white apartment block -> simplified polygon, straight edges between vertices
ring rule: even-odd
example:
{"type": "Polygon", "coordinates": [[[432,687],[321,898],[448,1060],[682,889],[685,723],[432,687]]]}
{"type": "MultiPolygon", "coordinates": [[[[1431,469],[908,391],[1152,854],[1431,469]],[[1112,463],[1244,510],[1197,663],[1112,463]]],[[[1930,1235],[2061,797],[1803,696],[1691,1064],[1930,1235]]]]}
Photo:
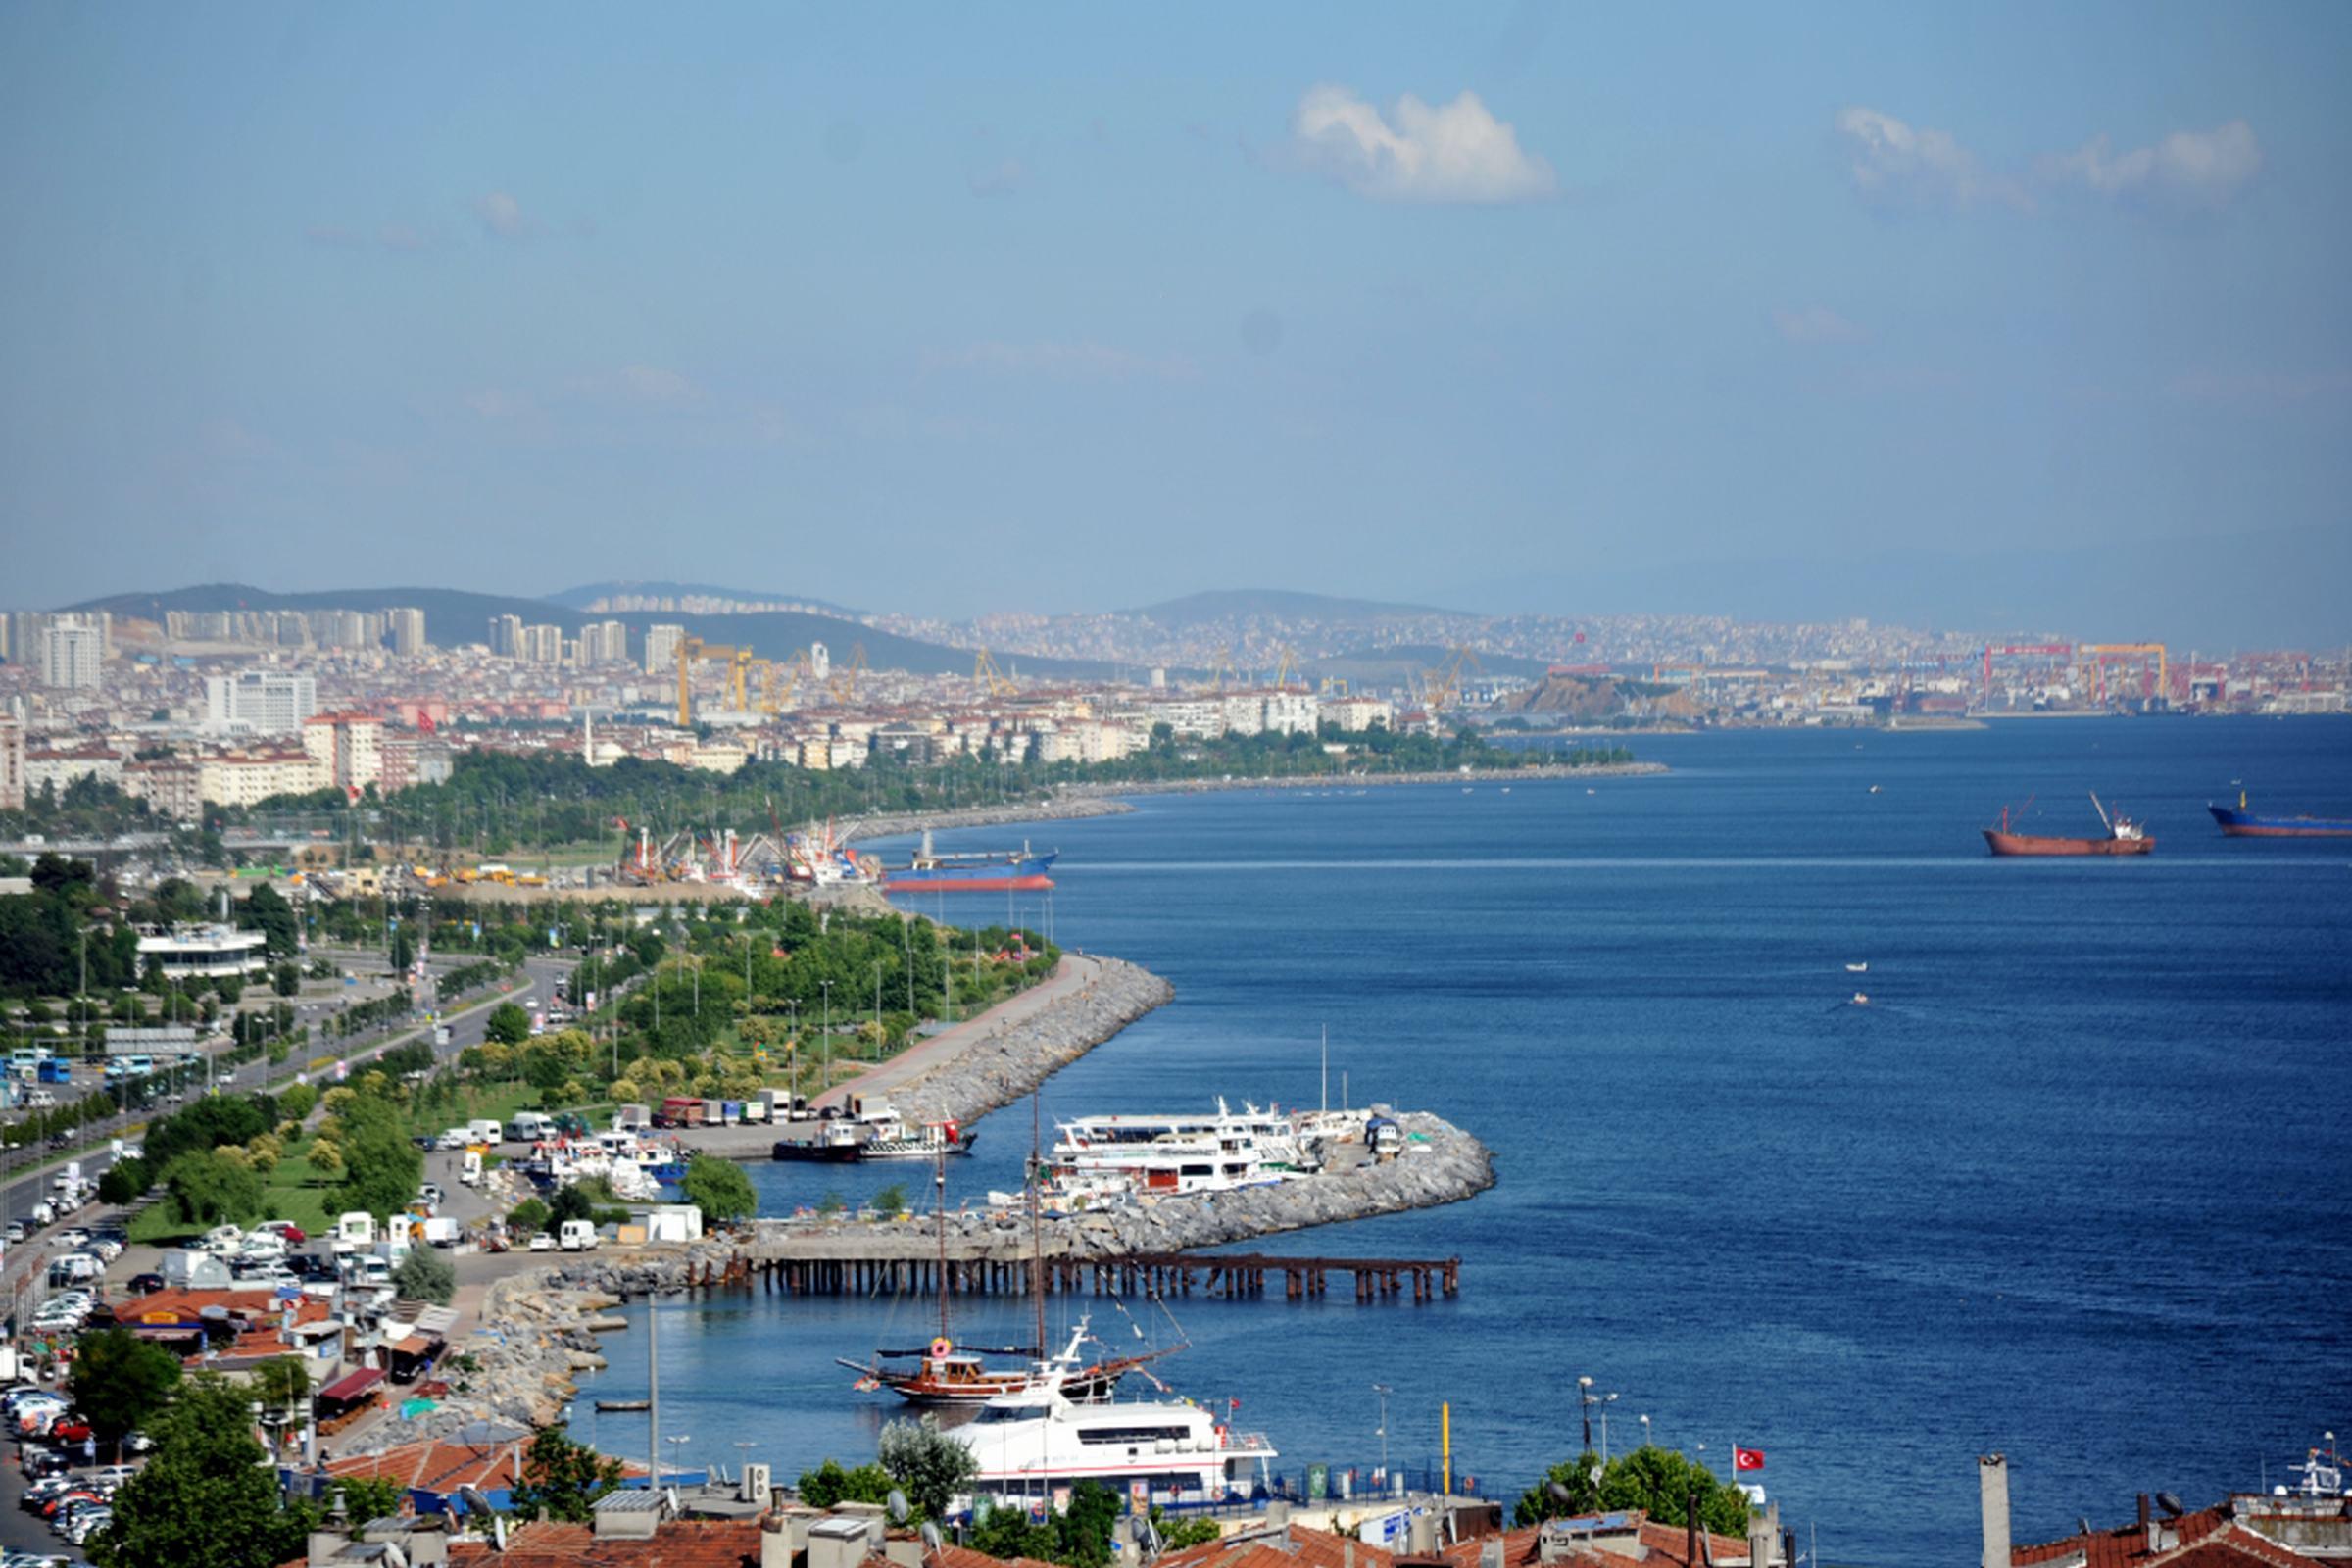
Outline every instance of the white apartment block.
{"type": "Polygon", "coordinates": [[[220,754],[200,759],[198,791],[203,800],[224,806],[252,806],[273,796],[312,793],[331,783],[330,771],[304,749],[286,749],[220,754]]]}
{"type": "Polygon", "coordinates": [[[94,622],[60,615],[45,626],[39,646],[40,679],[44,686],[67,689],[95,689],[100,685],[105,643],[105,631],[94,622]]]}
{"type": "Polygon", "coordinates": [[[22,809],[25,804],[25,724],[21,714],[13,710],[0,710],[0,809],[22,809]]]}
{"type": "Polygon", "coordinates": [[[303,732],[304,750],[336,786],[350,791],[383,783],[383,721],[374,715],[355,711],[316,715],[306,721],[303,732]]]}
{"type": "Polygon", "coordinates": [[[385,612],[388,639],[394,655],[404,658],[419,657],[428,650],[425,616],[420,608],[392,608],[385,612]]]}
{"type": "Polygon", "coordinates": [[[682,625],[662,623],[648,625],[645,636],[643,660],[645,671],[650,674],[672,673],[685,633],[682,625]]]}
{"type": "Polygon", "coordinates": [[[514,656],[524,662],[552,665],[561,664],[564,661],[565,639],[562,626],[551,624],[522,625],[514,656]]]}
{"type": "Polygon", "coordinates": [[[217,731],[242,731],[264,734],[297,734],[318,710],[316,679],[309,674],[277,671],[247,671],[231,676],[208,676],[205,727],[217,731]]]}
{"type": "Polygon", "coordinates": [[[1330,699],[1323,703],[1323,716],[1330,718],[1340,729],[1349,732],[1362,732],[1376,727],[1393,728],[1396,717],[1394,704],[1384,699],[1356,696],[1330,699]]]}

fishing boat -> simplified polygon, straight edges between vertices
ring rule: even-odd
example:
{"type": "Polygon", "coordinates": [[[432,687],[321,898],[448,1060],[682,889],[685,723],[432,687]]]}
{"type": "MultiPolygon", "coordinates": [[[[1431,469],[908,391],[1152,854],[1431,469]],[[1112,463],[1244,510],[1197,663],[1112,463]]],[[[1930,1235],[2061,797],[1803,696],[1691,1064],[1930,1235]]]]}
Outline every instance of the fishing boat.
{"type": "Polygon", "coordinates": [[[1234,1432],[1200,1404],[1176,1400],[1084,1403],[1071,1399],[1058,1357],[1054,1372],[1036,1389],[988,1400],[972,1420],[947,1434],[969,1449],[975,1462],[969,1496],[1016,1507],[1045,1501],[1081,1479],[1092,1479],[1131,1497],[1147,1492],[1152,1504],[1218,1503],[1250,1498],[1272,1491],[1271,1463],[1279,1453],[1264,1435],[1234,1432]]]}
{"type": "Polygon", "coordinates": [[[2236,808],[2209,804],[2207,808],[2226,835],[2236,837],[2352,837],[2352,819],[2316,817],[2307,815],[2283,816],[2264,816],[2249,811],[2246,794],[2241,790],[2236,808]]]}
{"type": "Polygon", "coordinates": [[[2135,856],[2150,853],[2156,844],[2142,825],[2119,813],[2110,816],[2094,792],[2090,799],[2108,832],[2101,837],[2069,837],[2022,834],[2011,830],[2009,809],[2004,806],[2000,827],[1982,829],[1991,854],[1996,857],[2135,856]]]}
{"type": "Polygon", "coordinates": [[[1018,852],[941,853],[934,850],[929,829],[924,830],[919,847],[908,865],[884,872],[882,886],[885,893],[1044,891],[1054,886],[1049,874],[1058,851],[1033,852],[1025,841],[1018,852]]]}
{"type": "Polygon", "coordinates": [[[1850,973],[1864,973],[1868,971],[1869,965],[1867,961],[1849,962],[1845,964],[1846,971],[1850,973]]]}

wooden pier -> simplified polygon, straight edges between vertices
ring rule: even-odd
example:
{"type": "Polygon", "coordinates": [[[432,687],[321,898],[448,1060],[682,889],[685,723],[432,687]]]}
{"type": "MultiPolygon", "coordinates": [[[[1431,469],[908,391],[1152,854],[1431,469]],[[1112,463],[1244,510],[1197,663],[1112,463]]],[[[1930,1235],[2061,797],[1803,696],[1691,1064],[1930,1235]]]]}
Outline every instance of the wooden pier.
{"type": "MultiPolygon", "coordinates": [[[[1409,1259],[1225,1253],[1142,1252],[1093,1257],[1049,1256],[1040,1269],[1045,1294],[1182,1298],[1244,1299],[1265,1298],[1269,1274],[1281,1274],[1283,1298],[1294,1302],[1326,1298],[1332,1274],[1346,1274],[1360,1304],[1410,1298],[1416,1303],[1453,1298],[1460,1290],[1460,1258],[1409,1259]]],[[[751,1286],[797,1295],[825,1296],[1026,1296],[1031,1288],[1033,1261],[1000,1254],[941,1258],[919,1255],[802,1255],[763,1249],[739,1250],[725,1265],[707,1267],[697,1284],[751,1286]]]]}

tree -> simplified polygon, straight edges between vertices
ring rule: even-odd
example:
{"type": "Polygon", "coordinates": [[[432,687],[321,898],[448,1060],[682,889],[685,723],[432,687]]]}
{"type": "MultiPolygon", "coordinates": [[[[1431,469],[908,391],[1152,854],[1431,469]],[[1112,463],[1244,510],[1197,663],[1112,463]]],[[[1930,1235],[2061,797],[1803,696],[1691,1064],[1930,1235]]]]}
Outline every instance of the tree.
{"type": "Polygon", "coordinates": [[[1699,1494],[1701,1523],[1716,1534],[1744,1536],[1750,1511],[1747,1497],[1735,1483],[1719,1479],[1705,1467],[1673,1450],[1645,1446],[1611,1459],[1604,1468],[1591,1450],[1555,1465],[1518,1500],[1513,1517],[1514,1526],[1528,1526],[1552,1518],[1594,1511],[1643,1508],[1653,1517],[1677,1527],[1686,1519],[1690,1494],[1699,1494]],[[1549,1494],[1553,1483],[1566,1490],[1565,1502],[1549,1494]],[[1592,1476],[1597,1468],[1601,1475],[1596,1485],[1592,1476]]]}
{"type": "Polygon", "coordinates": [[[170,1350],[142,1340],[125,1329],[115,1328],[84,1336],[76,1348],[70,1384],[75,1404],[90,1425],[97,1441],[119,1456],[119,1445],[123,1435],[148,1423],[168,1402],[182,1374],[179,1360],[170,1350]]]}
{"type": "Polygon", "coordinates": [[[391,1276],[399,1296],[431,1301],[444,1306],[454,1298],[456,1286],[455,1265],[427,1247],[413,1246],[391,1276]]]}
{"type": "Polygon", "coordinates": [[[102,1202],[120,1206],[134,1202],[145,1191],[151,1180],[148,1167],[142,1158],[126,1157],[115,1161],[99,1180],[98,1195],[102,1202]]]}
{"type": "Polygon", "coordinates": [[[571,1220],[589,1220],[593,1218],[594,1204],[590,1196],[576,1183],[560,1186],[548,1200],[546,1228],[555,1229],[571,1220]]]}
{"type": "Polygon", "coordinates": [[[265,937],[266,952],[272,958],[290,957],[298,949],[298,924],[290,905],[267,882],[257,885],[241,906],[238,923],[244,928],[262,931],[265,937]]]}
{"type": "Polygon", "coordinates": [[[527,1235],[543,1231],[549,1226],[550,1212],[547,1203],[535,1197],[523,1199],[509,1212],[508,1221],[511,1228],[520,1234],[527,1235]]]}
{"type": "Polygon", "coordinates": [[[422,1154],[410,1143],[393,1108],[382,1099],[363,1095],[354,1098],[335,1118],[344,1169],[343,1179],[336,1191],[336,1200],[345,1210],[365,1210],[381,1219],[406,1206],[416,1194],[422,1172],[422,1154]]]}
{"type": "Polygon", "coordinates": [[[279,997],[290,998],[299,995],[301,980],[299,968],[290,960],[277,965],[274,971],[274,991],[279,997]]]}
{"type": "Polygon", "coordinates": [[[751,1216],[757,1210],[757,1195],[744,1170],[731,1160],[711,1155],[698,1155],[691,1158],[680,1186],[684,1198],[699,1208],[706,1223],[726,1223],[751,1216]]]}
{"type": "Polygon", "coordinates": [[[502,1004],[493,1009],[485,1023],[486,1040],[513,1048],[524,1043],[530,1038],[530,1022],[528,1013],[519,1005],[511,1002],[502,1004]]]}
{"type": "Polygon", "coordinates": [[[871,1201],[871,1206],[876,1213],[885,1218],[894,1217],[906,1211],[908,1205],[905,1186],[894,1182],[876,1194],[871,1201]]]}
{"type": "Polygon", "coordinates": [[[207,1375],[190,1381],[148,1429],[157,1442],[154,1454],[114,1497],[112,1523],[88,1543],[89,1555],[99,1568],[143,1568],[172,1563],[204,1563],[209,1568],[272,1568],[304,1554],[310,1510],[281,1507],[274,1472],[263,1466],[266,1456],[253,1436],[248,1392],[207,1375]]]}
{"type": "Polygon", "coordinates": [[[618,1486],[622,1473],[620,1462],[601,1456],[592,1447],[574,1443],[558,1430],[542,1430],[526,1451],[520,1479],[513,1493],[515,1513],[527,1519],[547,1518],[584,1525],[592,1520],[595,1500],[618,1486]]]}
{"type": "Polygon", "coordinates": [[[209,1226],[227,1221],[242,1221],[260,1212],[263,1205],[263,1183],[248,1163],[241,1162],[241,1145],[181,1154],[165,1171],[170,1215],[180,1224],[209,1226]]]}
{"type": "Polygon", "coordinates": [[[883,1503],[896,1483],[890,1473],[877,1464],[862,1465],[848,1470],[829,1457],[814,1471],[800,1474],[797,1489],[803,1503],[810,1507],[829,1509],[841,1501],[883,1503]]]}
{"type": "Polygon", "coordinates": [[[883,1426],[876,1457],[919,1514],[934,1519],[945,1518],[953,1500],[976,1473],[976,1462],[970,1447],[940,1431],[935,1418],[927,1415],[918,1419],[898,1419],[883,1426]]]}
{"type": "Polygon", "coordinates": [[[415,961],[415,944],[406,925],[395,928],[391,939],[388,956],[392,969],[397,973],[405,973],[415,961]]]}

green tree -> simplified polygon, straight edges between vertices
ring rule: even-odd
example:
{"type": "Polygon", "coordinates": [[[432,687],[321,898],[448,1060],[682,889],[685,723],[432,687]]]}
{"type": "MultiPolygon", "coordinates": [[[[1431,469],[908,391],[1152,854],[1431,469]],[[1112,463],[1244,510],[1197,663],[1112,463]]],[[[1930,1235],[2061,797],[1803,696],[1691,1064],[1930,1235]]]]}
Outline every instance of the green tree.
{"type": "Polygon", "coordinates": [[[690,1160],[680,1188],[684,1198],[699,1208],[706,1223],[725,1223],[749,1217],[757,1211],[757,1195],[745,1172],[734,1161],[712,1155],[696,1155],[690,1160]]]}
{"type": "Polygon", "coordinates": [[[299,995],[301,980],[299,967],[290,960],[277,965],[274,971],[274,991],[279,997],[290,998],[299,995]]]}
{"type": "Polygon", "coordinates": [[[314,1086],[303,1082],[287,1087],[278,1097],[278,1109],[282,1117],[299,1123],[307,1119],[317,1102],[318,1093],[314,1086]]]}
{"type": "Polygon", "coordinates": [[[603,1457],[587,1446],[574,1443],[558,1430],[542,1430],[526,1450],[520,1478],[513,1493],[515,1513],[527,1519],[547,1518],[573,1523],[588,1523],[592,1519],[595,1500],[619,1485],[622,1472],[618,1461],[603,1457]]]}
{"type": "Polygon", "coordinates": [[[120,1206],[134,1202],[145,1191],[151,1180],[148,1167],[142,1158],[128,1157],[117,1161],[101,1176],[97,1194],[103,1202],[120,1206]]]}
{"type": "Polygon", "coordinates": [[[828,1509],[843,1501],[883,1503],[896,1484],[890,1473],[877,1464],[866,1464],[848,1470],[829,1457],[816,1470],[800,1474],[797,1490],[804,1503],[811,1507],[828,1509]]]}
{"type": "Polygon", "coordinates": [[[902,1184],[893,1183],[877,1193],[871,1200],[871,1206],[878,1215],[887,1218],[894,1217],[906,1211],[908,1205],[906,1190],[902,1184]]]}
{"type": "Polygon", "coordinates": [[[119,1458],[119,1445],[125,1434],[147,1424],[167,1403],[181,1378],[180,1360],[166,1348],[141,1340],[125,1329],[115,1328],[83,1336],[76,1348],[70,1384],[74,1402],[90,1425],[97,1441],[119,1458]]]}
{"type": "Polygon", "coordinates": [[[429,1247],[413,1246],[393,1272],[393,1284],[401,1296],[446,1305],[454,1297],[457,1282],[454,1265],[429,1247]]]}
{"type": "Polygon", "coordinates": [[[589,1220],[593,1218],[595,1204],[590,1196],[575,1182],[558,1188],[547,1202],[547,1229],[557,1229],[564,1223],[574,1220],[589,1220]]]}
{"type": "Polygon", "coordinates": [[[393,930],[388,955],[391,968],[397,973],[405,973],[415,961],[416,953],[414,940],[405,924],[393,930]]]}
{"type": "MultiPolygon", "coordinates": [[[[255,1369],[253,1377],[255,1395],[268,1410],[285,1412],[300,1411],[312,1396],[312,1377],[300,1356],[282,1355],[264,1361],[255,1369]]],[[[370,1515],[354,1515],[365,1519],[370,1515]]]]}
{"type": "Polygon", "coordinates": [[[256,886],[240,908],[238,922],[243,928],[261,931],[265,935],[266,951],[271,958],[291,957],[298,949],[298,924],[290,904],[266,882],[256,886]]]}
{"type": "Polygon", "coordinates": [[[422,1171],[422,1155],[407,1138],[394,1108],[382,1099],[365,1095],[355,1097],[336,1116],[344,1172],[334,1198],[343,1210],[366,1210],[380,1220],[405,1207],[417,1190],[422,1171]]]}
{"type": "Polygon", "coordinates": [[[488,1041],[511,1047],[519,1046],[530,1038],[529,1015],[519,1004],[505,1002],[493,1009],[485,1023],[485,1034],[488,1041]]]}
{"type": "Polygon", "coordinates": [[[264,1466],[265,1454],[253,1436],[248,1393],[208,1375],[193,1379],[148,1428],[157,1445],[151,1459],[114,1497],[112,1523],[87,1544],[88,1555],[99,1568],[147,1568],[175,1563],[204,1563],[209,1568],[271,1568],[304,1555],[310,1510],[281,1506],[274,1473],[264,1466]]]}
{"type": "Polygon", "coordinates": [[[1680,1453],[1651,1445],[1612,1458],[1605,1467],[1592,1451],[1555,1465],[1518,1500],[1513,1516],[1514,1526],[1524,1527],[1551,1518],[1596,1511],[1641,1508],[1672,1526],[1686,1520],[1690,1494],[1698,1494],[1703,1527],[1721,1535],[1745,1536],[1749,1513],[1748,1499],[1736,1484],[1722,1479],[1680,1453]],[[1564,1501],[1549,1493],[1554,1483],[1566,1491],[1564,1501]]]}
{"type": "Polygon", "coordinates": [[[526,1236],[547,1229],[551,1213],[546,1202],[535,1197],[523,1199],[509,1213],[508,1224],[515,1231],[526,1236]]]}
{"type": "Polygon", "coordinates": [[[895,1419],[884,1426],[878,1443],[877,1459],[919,1514],[932,1519],[945,1519],[953,1498],[963,1490],[977,1469],[971,1448],[941,1432],[934,1417],[927,1415],[918,1419],[895,1419]]]}
{"type": "Polygon", "coordinates": [[[167,1168],[164,1178],[168,1193],[168,1212],[176,1223],[193,1226],[209,1226],[229,1221],[240,1222],[259,1213],[264,1201],[263,1182],[247,1163],[242,1163],[223,1148],[183,1153],[167,1168]]]}

